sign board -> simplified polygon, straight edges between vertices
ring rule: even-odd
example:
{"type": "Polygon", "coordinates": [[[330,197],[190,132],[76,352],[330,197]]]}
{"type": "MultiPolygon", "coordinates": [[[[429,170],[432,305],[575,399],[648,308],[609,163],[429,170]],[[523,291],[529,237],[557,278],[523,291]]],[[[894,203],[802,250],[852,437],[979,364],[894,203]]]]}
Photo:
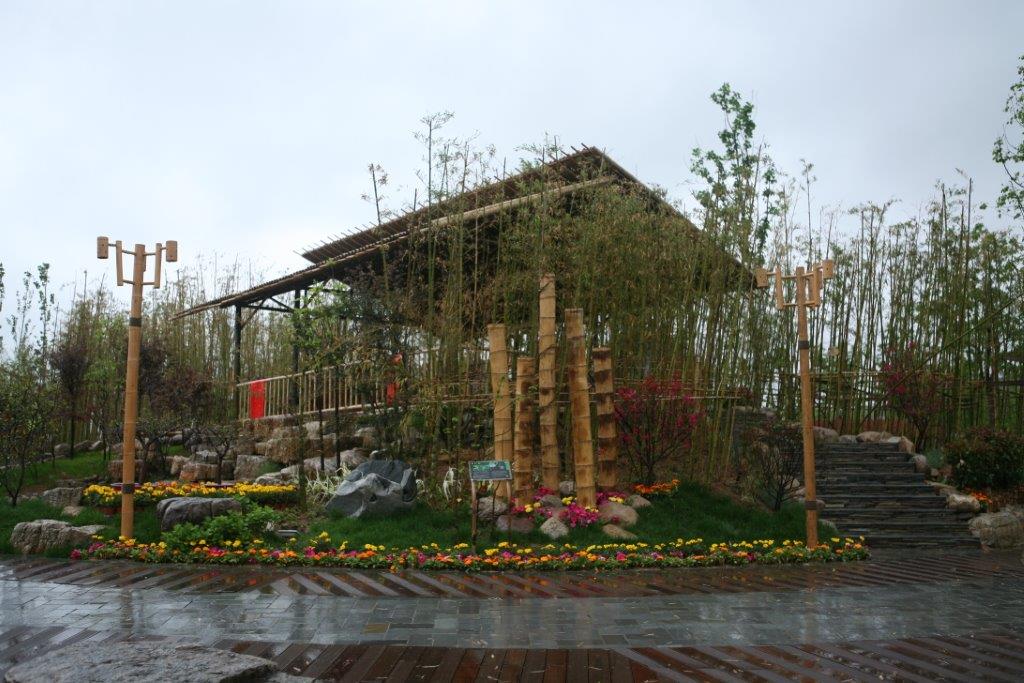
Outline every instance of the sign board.
{"type": "Polygon", "coordinates": [[[480,460],[469,462],[470,481],[475,481],[512,480],[512,475],[510,462],[502,460],[480,460]]]}

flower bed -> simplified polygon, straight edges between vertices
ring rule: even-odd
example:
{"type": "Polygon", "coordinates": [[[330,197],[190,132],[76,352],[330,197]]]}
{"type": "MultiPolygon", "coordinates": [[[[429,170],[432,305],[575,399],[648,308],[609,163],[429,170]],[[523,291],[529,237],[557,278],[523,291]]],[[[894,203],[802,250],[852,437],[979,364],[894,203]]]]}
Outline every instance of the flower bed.
{"type": "Polygon", "coordinates": [[[679,488],[680,482],[679,478],[666,482],[657,482],[651,485],[639,484],[634,485],[634,492],[642,496],[649,497],[667,495],[673,494],[679,488]]]}
{"type": "Polygon", "coordinates": [[[294,542],[283,548],[269,548],[259,539],[247,542],[237,540],[220,546],[211,546],[202,541],[185,550],[171,548],[165,543],[138,543],[131,539],[108,541],[99,539],[85,551],[73,551],[71,559],[126,559],[154,563],[257,564],[280,566],[317,566],[395,570],[407,568],[474,571],[483,570],[536,569],[553,570],[615,569],[637,567],[684,567],[760,564],[764,565],[864,560],[870,555],[862,542],[849,538],[833,538],[811,550],[797,541],[761,541],[707,544],[701,539],[682,540],[656,544],[639,543],[594,545],[583,548],[568,544],[534,547],[502,542],[475,555],[465,543],[442,549],[436,544],[400,549],[368,544],[360,549],[348,549],[346,542],[334,547],[325,532],[313,544],[300,548],[294,542]]]}
{"type": "MultiPolygon", "coordinates": [[[[260,504],[271,505],[294,504],[298,499],[298,488],[294,485],[260,485],[248,483],[239,483],[231,485],[218,485],[205,483],[167,482],[147,482],[136,487],[134,496],[136,506],[145,506],[152,505],[165,498],[186,496],[219,498],[224,497],[241,496],[260,504]]],[[[93,484],[84,490],[82,500],[85,505],[104,507],[116,505],[120,501],[121,494],[119,489],[111,486],[93,484]]]]}

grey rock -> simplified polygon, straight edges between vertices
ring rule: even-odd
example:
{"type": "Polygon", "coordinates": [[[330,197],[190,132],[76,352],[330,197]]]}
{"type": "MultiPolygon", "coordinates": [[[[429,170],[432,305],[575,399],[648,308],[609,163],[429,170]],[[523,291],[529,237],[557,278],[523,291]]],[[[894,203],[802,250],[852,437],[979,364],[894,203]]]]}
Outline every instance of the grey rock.
{"type": "Polygon", "coordinates": [[[563,497],[573,495],[575,492],[575,482],[570,480],[559,482],[559,492],[563,497]]]}
{"type": "Polygon", "coordinates": [[[296,463],[303,448],[303,444],[301,439],[293,437],[278,439],[271,439],[267,441],[267,449],[265,455],[275,461],[285,464],[289,464],[296,463]]]}
{"type": "Polygon", "coordinates": [[[186,456],[177,455],[171,457],[169,465],[170,475],[173,476],[178,476],[185,465],[189,462],[189,458],[186,456]]]}
{"type": "Polygon", "coordinates": [[[247,455],[241,454],[236,456],[234,472],[234,480],[239,481],[250,482],[257,478],[264,470],[270,461],[268,457],[257,455],[247,455]]]}
{"type": "Polygon", "coordinates": [[[562,508],[563,506],[562,500],[559,496],[552,494],[547,494],[538,499],[538,502],[541,506],[551,508],[562,508]]]}
{"type": "Polygon", "coordinates": [[[617,525],[611,524],[605,524],[602,528],[602,532],[611,538],[619,540],[635,540],[637,536],[617,525]]]}
{"type": "Polygon", "coordinates": [[[977,513],[981,511],[981,503],[973,496],[956,492],[952,492],[947,495],[947,506],[956,511],[977,513]]]}
{"type": "Polygon", "coordinates": [[[259,441],[255,443],[253,449],[253,453],[259,455],[266,456],[269,451],[270,445],[269,441],[259,441]]]}
{"type": "Polygon", "coordinates": [[[104,443],[102,440],[97,440],[90,443],[88,450],[91,451],[100,451],[103,449],[104,443]]]}
{"type": "Polygon", "coordinates": [[[280,471],[278,472],[273,472],[261,475],[254,480],[254,483],[260,485],[283,485],[293,483],[294,479],[292,476],[286,473],[280,471]]]}
{"type": "Polygon", "coordinates": [[[983,545],[996,549],[1016,548],[1024,546],[1024,525],[1014,514],[1007,512],[979,514],[970,520],[969,527],[973,535],[979,538],[983,545]]]}
{"type": "Polygon", "coordinates": [[[625,504],[635,509],[650,507],[652,504],[649,500],[638,494],[634,494],[625,499],[625,504]]]}
{"type": "Polygon", "coordinates": [[[217,516],[241,509],[240,501],[230,498],[178,497],[165,499],[158,502],[156,506],[156,513],[162,531],[167,531],[182,523],[188,523],[199,524],[211,517],[217,516]]]}
{"type": "Polygon", "coordinates": [[[184,433],[181,431],[176,431],[169,436],[167,440],[168,445],[177,446],[183,444],[185,439],[184,433]]]}
{"type": "Polygon", "coordinates": [[[306,438],[311,440],[315,439],[319,439],[321,428],[321,422],[315,420],[306,422],[302,425],[305,433],[306,438]]]}
{"type": "Polygon", "coordinates": [[[59,487],[42,492],[40,497],[43,502],[55,508],[62,509],[67,506],[72,505],[78,505],[81,499],[83,491],[83,487],[59,487]]]}
{"type": "Polygon", "coordinates": [[[1010,514],[1014,516],[1024,524],[1024,506],[1012,504],[1009,504],[1002,507],[1001,511],[1010,514]]]}
{"type": "Polygon", "coordinates": [[[913,462],[916,472],[924,474],[929,473],[931,469],[926,456],[918,454],[915,454],[909,459],[913,462]]]}
{"type": "Polygon", "coordinates": [[[90,440],[82,440],[75,444],[75,453],[81,453],[90,451],[93,442],[90,440]]]}
{"type": "Polygon", "coordinates": [[[499,532],[528,533],[534,529],[534,523],[532,518],[505,514],[496,517],[495,527],[499,532]]]}
{"type": "Polygon", "coordinates": [[[881,441],[884,443],[897,445],[898,449],[902,452],[909,454],[913,454],[915,452],[913,442],[905,436],[893,436],[881,441]]]}
{"type": "Polygon", "coordinates": [[[557,516],[553,516],[544,521],[539,528],[540,532],[550,539],[555,540],[565,537],[569,534],[569,529],[557,516]]]}
{"type": "Polygon", "coordinates": [[[858,443],[857,436],[853,435],[846,434],[848,435],[841,435],[838,439],[838,443],[851,444],[858,443]]]}
{"type": "Polygon", "coordinates": [[[66,505],[62,510],[62,514],[69,517],[75,517],[80,514],[84,511],[84,507],[80,505],[66,505]]]}
{"type": "Polygon", "coordinates": [[[379,436],[376,429],[371,426],[365,426],[355,431],[353,437],[361,442],[362,447],[372,451],[380,447],[379,436]]]}
{"type": "Polygon", "coordinates": [[[815,443],[824,444],[836,443],[839,439],[839,434],[836,430],[824,427],[814,426],[813,429],[815,443]]]}
{"type": "Polygon", "coordinates": [[[92,536],[101,532],[105,527],[101,525],[91,525],[76,527],[66,522],[57,520],[44,519],[18,523],[11,532],[10,543],[15,549],[24,554],[37,553],[56,548],[85,545],[91,540],[92,536]]]}
{"type": "Polygon", "coordinates": [[[386,515],[411,509],[414,505],[417,492],[414,468],[399,460],[370,460],[358,466],[345,477],[325,507],[328,512],[338,513],[348,517],[360,517],[368,515],[386,515]]]}
{"type": "Polygon", "coordinates": [[[53,455],[58,458],[64,458],[68,456],[70,452],[70,445],[65,443],[59,443],[54,446],[53,451],[53,455]]]}
{"type": "Polygon", "coordinates": [[[199,463],[212,464],[217,464],[218,454],[213,450],[201,449],[196,451],[193,460],[199,463]]]}
{"type": "Polygon", "coordinates": [[[280,673],[272,660],[196,645],[173,645],[149,642],[106,644],[83,642],[55,649],[28,661],[18,664],[6,672],[5,680],[9,683],[124,683],[130,681],[175,681],[212,682],[301,680],[280,673]]]}
{"type": "Polygon", "coordinates": [[[506,513],[508,509],[508,505],[506,501],[492,496],[477,499],[477,516],[480,521],[490,521],[506,513]]]}
{"type": "Polygon", "coordinates": [[[863,443],[876,443],[884,441],[892,436],[890,433],[882,431],[865,431],[857,434],[857,441],[863,443]]]}
{"type": "Polygon", "coordinates": [[[608,501],[600,505],[598,509],[600,521],[619,526],[632,526],[638,521],[638,514],[635,509],[625,504],[608,501]]]}

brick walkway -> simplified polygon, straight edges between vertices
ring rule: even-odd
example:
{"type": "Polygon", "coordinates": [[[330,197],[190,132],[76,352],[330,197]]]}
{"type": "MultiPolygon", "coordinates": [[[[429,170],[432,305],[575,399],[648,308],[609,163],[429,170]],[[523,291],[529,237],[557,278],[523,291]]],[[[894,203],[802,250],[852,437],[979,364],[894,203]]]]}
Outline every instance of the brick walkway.
{"type": "Polygon", "coordinates": [[[285,570],[269,568],[210,568],[11,559],[0,563],[0,670],[55,645],[83,640],[163,639],[196,642],[272,657],[286,670],[300,675],[351,680],[735,680],[739,679],[876,680],[1020,680],[1024,673],[1024,569],[1018,556],[972,553],[906,558],[891,554],[863,564],[586,573],[517,573],[483,574],[285,570]]]}

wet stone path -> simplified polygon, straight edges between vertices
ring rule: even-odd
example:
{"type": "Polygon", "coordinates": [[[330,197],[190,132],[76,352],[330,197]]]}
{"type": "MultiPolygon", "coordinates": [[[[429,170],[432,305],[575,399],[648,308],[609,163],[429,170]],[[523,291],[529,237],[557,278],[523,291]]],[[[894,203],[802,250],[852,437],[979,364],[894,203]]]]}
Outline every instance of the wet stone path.
{"type": "Polygon", "coordinates": [[[14,559],[0,561],[0,670],[42,648],[85,639],[153,638],[195,642],[304,661],[294,673],[325,676],[337,663],[351,661],[347,677],[366,656],[397,667],[403,656],[430,663],[432,673],[445,662],[455,671],[467,661],[477,671],[496,651],[522,674],[529,653],[532,661],[546,671],[551,652],[599,663],[595,670],[611,675],[617,661],[622,681],[649,675],[666,679],[700,670],[727,671],[741,660],[767,671],[782,666],[784,679],[797,664],[820,673],[822,653],[833,647],[847,648],[840,679],[858,678],[849,669],[876,678],[909,656],[915,663],[907,670],[929,681],[945,671],[952,680],[1018,680],[1024,671],[1024,573],[1019,555],[984,555],[976,553],[908,558],[889,556],[863,563],[806,567],[759,567],[595,573],[465,575],[244,568],[157,567],[126,563],[79,563],[14,559]],[[872,669],[870,650],[881,647],[888,653],[872,669]],[[957,661],[974,665],[957,674],[957,661]],[[770,648],[757,656],[751,648],[770,648]]]}

